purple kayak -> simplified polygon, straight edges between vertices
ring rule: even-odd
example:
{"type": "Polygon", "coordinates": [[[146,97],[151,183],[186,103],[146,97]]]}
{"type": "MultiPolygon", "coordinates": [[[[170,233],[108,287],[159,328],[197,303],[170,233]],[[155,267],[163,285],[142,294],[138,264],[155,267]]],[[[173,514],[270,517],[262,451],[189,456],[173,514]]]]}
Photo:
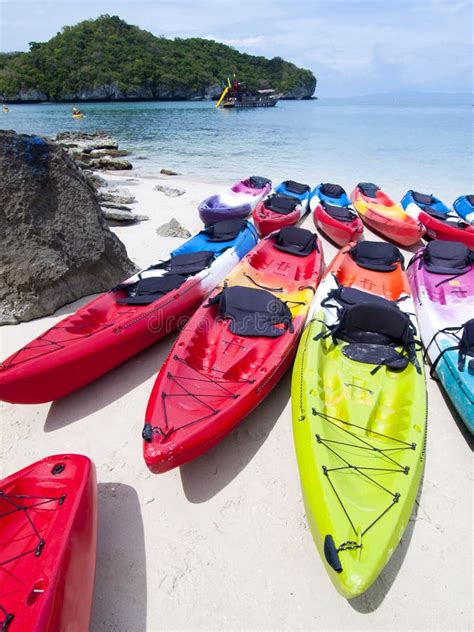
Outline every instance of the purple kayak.
{"type": "Polygon", "coordinates": [[[247,217],[254,209],[257,204],[270,192],[272,185],[271,181],[267,178],[256,176],[252,176],[244,180],[238,182],[230,188],[225,190],[218,194],[209,197],[199,204],[198,209],[201,220],[207,225],[228,219],[243,218],[247,217]]]}

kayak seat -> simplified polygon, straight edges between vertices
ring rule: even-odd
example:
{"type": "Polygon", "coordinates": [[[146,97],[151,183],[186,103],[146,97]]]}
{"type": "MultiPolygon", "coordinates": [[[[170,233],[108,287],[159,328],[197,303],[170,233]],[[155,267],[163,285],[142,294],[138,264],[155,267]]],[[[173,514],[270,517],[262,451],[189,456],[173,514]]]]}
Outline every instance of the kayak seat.
{"type": "Polygon", "coordinates": [[[114,290],[126,290],[127,297],[117,298],[117,303],[121,305],[147,305],[152,303],[168,293],[179,288],[186,280],[185,276],[173,274],[169,274],[159,277],[150,277],[136,281],[138,282],[127,284],[121,284],[115,287],[114,290]]]}
{"type": "Polygon", "coordinates": [[[474,194],[470,194],[472,195],[467,195],[466,198],[469,203],[473,208],[474,206],[474,194]]]}
{"type": "Polygon", "coordinates": [[[210,225],[203,231],[208,241],[213,242],[221,242],[234,240],[243,229],[246,223],[246,221],[242,219],[231,219],[218,222],[210,225]]]}
{"type": "Polygon", "coordinates": [[[298,194],[296,195],[301,195],[311,190],[309,185],[290,180],[284,182],[285,189],[291,193],[298,194]]]}
{"type": "Polygon", "coordinates": [[[464,370],[467,357],[473,358],[468,363],[468,371],[474,374],[474,318],[471,318],[464,326],[459,348],[458,367],[460,371],[464,370]]]}
{"type": "Polygon", "coordinates": [[[320,191],[325,195],[332,198],[339,198],[343,196],[343,195],[347,195],[343,187],[337,184],[329,183],[322,183],[320,186],[320,191]]]}
{"type": "Polygon", "coordinates": [[[170,274],[193,275],[198,273],[210,266],[216,255],[211,251],[198,251],[196,252],[179,254],[173,256],[168,260],[155,266],[152,266],[152,268],[164,269],[170,274]]]}
{"type": "Polygon", "coordinates": [[[384,242],[361,241],[350,249],[350,253],[354,261],[360,266],[367,269],[383,272],[394,271],[398,262],[403,265],[404,260],[400,250],[391,244],[384,242]]]}
{"type": "Polygon", "coordinates": [[[155,277],[140,278],[135,282],[118,284],[112,291],[125,290],[128,296],[116,299],[118,304],[146,305],[155,301],[169,292],[179,288],[186,280],[188,276],[194,275],[209,267],[214,259],[214,253],[210,251],[199,251],[197,252],[180,254],[173,256],[167,261],[151,266],[147,270],[162,269],[166,271],[164,275],[155,277]]]}
{"type": "Polygon", "coordinates": [[[231,332],[239,336],[258,337],[267,337],[274,338],[283,335],[288,328],[292,333],[292,313],[285,303],[268,291],[240,286],[226,286],[218,295],[210,299],[207,305],[219,305],[219,314],[222,318],[231,320],[229,328],[231,332]]]}
{"type": "Polygon", "coordinates": [[[377,196],[377,192],[381,189],[376,184],[368,182],[362,182],[357,185],[357,186],[362,192],[364,196],[371,198],[376,198],[377,196]]]}
{"type": "Polygon", "coordinates": [[[347,207],[341,207],[332,205],[322,201],[321,204],[325,211],[329,215],[334,219],[338,221],[345,222],[351,222],[357,217],[356,213],[347,207]]]}
{"type": "Polygon", "coordinates": [[[430,206],[424,206],[423,205],[422,210],[432,217],[441,221],[449,222],[447,221],[449,220],[448,216],[444,213],[437,211],[430,206]]]}
{"type": "Polygon", "coordinates": [[[424,206],[431,206],[437,202],[437,200],[431,195],[423,194],[412,190],[411,192],[413,198],[419,205],[424,206]]]}
{"type": "Polygon", "coordinates": [[[419,262],[420,268],[423,262],[427,271],[436,274],[464,274],[470,270],[474,261],[474,251],[471,251],[464,243],[442,240],[435,240],[428,243],[419,262]]]}
{"type": "Polygon", "coordinates": [[[369,293],[359,289],[348,286],[341,286],[330,291],[326,297],[321,303],[321,307],[335,307],[338,309],[346,309],[358,304],[376,304],[388,306],[392,306],[393,303],[383,297],[369,293]],[[338,306],[331,304],[334,300],[338,305],[338,306]]]}
{"type": "Polygon", "coordinates": [[[271,186],[271,180],[268,179],[264,177],[258,176],[250,176],[248,180],[250,188],[261,189],[265,188],[269,183],[271,186]]]}
{"type": "Polygon", "coordinates": [[[384,304],[375,301],[371,303],[367,302],[358,303],[342,310],[339,321],[331,328],[331,335],[336,345],[339,339],[349,343],[343,347],[342,351],[345,356],[355,361],[363,363],[384,366],[393,370],[402,370],[406,368],[410,361],[415,362],[416,358],[414,350],[414,328],[411,324],[409,317],[396,306],[388,301],[384,304]],[[397,348],[401,346],[402,350],[398,352],[397,348]]]}
{"type": "Polygon", "coordinates": [[[264,202],[264,206],[268,209],[282,215],[287,215],[293,212],[300,203],[297,199],[277,194],[269,196],[264,202]]]}
{"type": "Polygon", "coordinates": [[[280,250],[295,255],[304,257],[309,255],[315,250],[319,252],[317,241],[317,235],[308,230],[296,227],[284,227],[277,233],[275,247],[280,250]]]}

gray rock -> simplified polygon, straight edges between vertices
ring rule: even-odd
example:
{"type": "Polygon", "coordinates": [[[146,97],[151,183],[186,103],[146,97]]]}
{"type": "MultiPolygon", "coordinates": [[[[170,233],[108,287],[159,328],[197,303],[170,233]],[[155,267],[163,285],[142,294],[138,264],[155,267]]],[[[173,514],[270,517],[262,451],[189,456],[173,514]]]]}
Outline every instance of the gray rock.
{"type": "Polygon", "coordinates": [[[166,237],[187,238],[191,237],[191,233],[185,228],[173,217],[170,221],[162,225],[156,229],[156,233],[160,236],[166,237]]]}
{"type": "MultiPolygon", "coordinates": [[[[92,172],[93,171],[89,171],[84,173],[88,182],[92,185],[93,188],[97,191],[101,188],[108,187],[108,183],[106,179],[97,174],[92,172]]],[[[104,192],[99,195],[104,195],[104,192]]]]}
{"type": "Polygon", "coordinates": [[[183,195],[186,191],[182,189],[169,187],[164,185],[156,185],[153,189],[157,191],[163,193],[169,197],[177,197],[183,195]]]}
{"type": "Polygon", "coordinates": [[[102,207],[102,214],[107,220],[122,223],[134,223],[140,221],[144,221],[149,220],[149,216],[141,215],[132,212],[129,210],[123,210],[115,208],[102,207]]]}
{"type": "Polygon", "coordinates": [[[106,203],[121,204],[127,205],[136,203],[136,199],[135,196],[125,189],[119,190],[121,189],[114,188],[107,191],[99,191],[98,195],[99,199],[102,203],[106,203]]]}
{"type": "Polygon", "coordinates": [[[181,175],[181,174],[170,169],[164,168],[163,167],[160,171],[160,175],[161,174],[169,176],[174,176],[181,175]]]}
{"type": "Polygon", "coordinates": [[[128,205],[119,203],[118,202],[104,201],[100,200],[101,208],[117,209],[121,210],[132,211],[132,210],[128,205]]]}
{"type": "Polygon", "coordinates": [[[133,167],[131,163],[127,160],[121,159],[97,158],[99,159],[92,159],[88,164],[89,168],[103,170],[131,170],[133,167]]]}
{"type": "Polygon", "coordinates": [[[82,152],[86,153],[90,153],[94,150],[118,150],[118,141],[105,132],[101,131],[89,133],[87,132],[82,132],[69,131],[65,132],[57,133],[55,140],[64,147],[78,149],[82,152]]]}
{"type": "Polygon", "coordinates": [[[89,153],[90,156],[95,158],[102,157],[112,157],[112,158],[129,156],[130,152],[126,150],[116,149],[92,149],[89,153]]]}
{"type": "Polygon", "coordinates": [[[11,131],[0,131],[0,183],[2,194],[2,203],[0,209],[0,231],[3,243],[0,255],[0,324],[11,324],[51,314],[59,307],[86,295],[105,291],[133,273],[137,269],[128,258],[125,247],[106,225],[93,190],[68,154],[54,143],[35,136],[19,135],[11,131]]]}

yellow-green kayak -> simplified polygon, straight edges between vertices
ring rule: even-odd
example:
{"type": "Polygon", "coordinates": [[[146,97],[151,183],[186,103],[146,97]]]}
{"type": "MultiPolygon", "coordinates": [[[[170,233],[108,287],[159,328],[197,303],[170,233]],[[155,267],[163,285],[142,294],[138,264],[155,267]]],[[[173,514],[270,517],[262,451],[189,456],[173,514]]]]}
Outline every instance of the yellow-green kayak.
{"type": "MultiPolygon", "coordinates": [[[[300,343],[293,372],[292,393],[293,427],[296,451],[306,512],[312,534],[328,572],[338,591],[347,598],[353,598],[367,590],[383,569],[399,542],[410,517],[422,475],[426,425],[426,396],[422,357],[418,345],[412,345],[412,359],[404,368],[370,364],[349,356],[359,355],[361,346],[338,338],[338,332],[327,329],[340,320],[341,306],[331,299],[325,306],[324,299],[331,290],[337,289],[337,281],[330,271],[318,290],[300,343]]],[[[408,296],[399,306],[413,328],[413,302],[408,296]]],[[[400,347],[392,346],[388,353],[406,357],[400,347]]],[[[380,314],[374,321],[387,321],[380,314]]],[[[418,333],[412,337],[417,343],[418,333]]]]}

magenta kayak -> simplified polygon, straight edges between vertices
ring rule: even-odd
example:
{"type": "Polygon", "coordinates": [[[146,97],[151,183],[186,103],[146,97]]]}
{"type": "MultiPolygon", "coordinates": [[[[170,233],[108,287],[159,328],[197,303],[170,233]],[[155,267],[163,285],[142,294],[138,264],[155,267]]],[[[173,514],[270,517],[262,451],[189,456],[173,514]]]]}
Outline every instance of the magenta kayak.
{"type": "Polygon", "coordinates": [[[268,194],[271,189],[272,184],[270,180],[266,178],[258,176],[250,176],[249,178],[239,181],[229,188],[220,193],[207,198],[199,204],[198,209],[201,220],[207,225],[220,221],[237,218],[245,218],[252,212],[257,204],[268,194]]]}

